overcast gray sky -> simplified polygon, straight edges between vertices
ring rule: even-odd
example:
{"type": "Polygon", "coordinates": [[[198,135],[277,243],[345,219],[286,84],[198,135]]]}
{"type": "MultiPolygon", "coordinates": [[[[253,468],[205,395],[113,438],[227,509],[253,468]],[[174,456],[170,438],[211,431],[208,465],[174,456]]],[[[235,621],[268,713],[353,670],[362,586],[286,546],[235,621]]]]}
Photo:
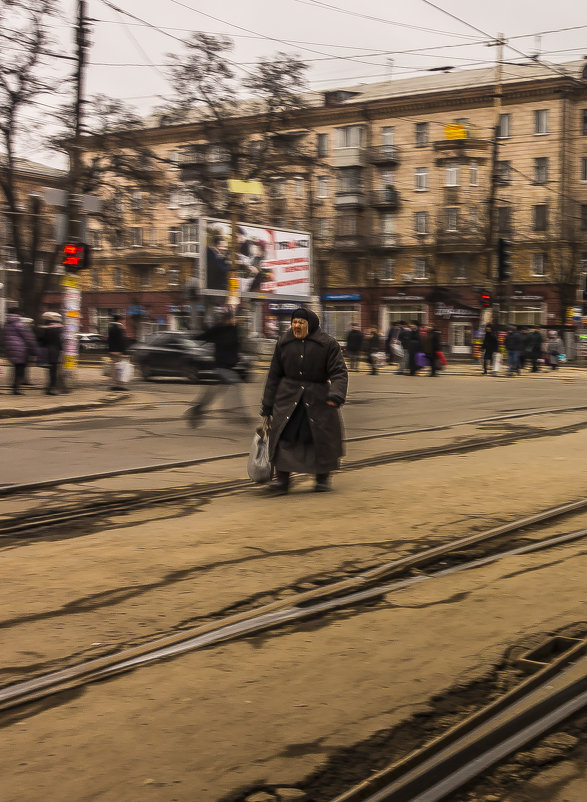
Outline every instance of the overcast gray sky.
{"type": "MultiPolygon", "coordinates": [[[[502,31],[518,51],[530,56],[539,51],[545,60],[559,63],[587,56],[587,16],[581,0],[494,0],[482,3],[471,0],[440,0],[433,4],[464,21],[458,21],[424,0],[395,3],[377,0],[112,0],[112,4],[141,19],[134,19],[108,6],[103,0],[88,0],[88,12],[93,21],[87,84],[88,94],[100,92],[127,100],[145,114],[169,91],[163,71],[166,52],[182,52],[181,40],[194,30],[221,33],[234,38],[235,46],[232,58],[241,74],[260,57],[283,50],[296,54],[309,63],[310,88],[320,90],[336,85],[385,80],[426,73],[431,67],[449,66],[467,68],[493,63],[496,51],[486,43],[502,31]],[[576,26],[576,30],[550,32],[576,26]]],[[[75,17],[75,0],[62,0],[63,16],[55,24],[54,34],[69,45],[72,37],[66,26],[75,17]]],[[[522,60],[521,53],[505,48],[505,59],[522,60]]]]}

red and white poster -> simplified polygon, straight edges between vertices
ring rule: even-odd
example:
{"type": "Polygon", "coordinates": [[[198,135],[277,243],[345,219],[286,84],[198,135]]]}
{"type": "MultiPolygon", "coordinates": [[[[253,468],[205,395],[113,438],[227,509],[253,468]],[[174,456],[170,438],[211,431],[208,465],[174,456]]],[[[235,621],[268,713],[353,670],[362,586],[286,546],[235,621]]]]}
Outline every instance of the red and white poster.
{"type": "MultiPolygon", "coordinates": [[[[239,296],[248,295],[254,297],[294,297],[308,300],[311,295],[310,256],[310,234],[303,232],[294,232],[239,223],[236,227],[236,239],[235,246],[237,266],[236,275],[239,296]]],[[[229,291],[229,278],[231,271],[231,255],[233,248],[230,223],[222,220],[207,220],[203,287],[210,293],[220,293],[229,291]]]]}

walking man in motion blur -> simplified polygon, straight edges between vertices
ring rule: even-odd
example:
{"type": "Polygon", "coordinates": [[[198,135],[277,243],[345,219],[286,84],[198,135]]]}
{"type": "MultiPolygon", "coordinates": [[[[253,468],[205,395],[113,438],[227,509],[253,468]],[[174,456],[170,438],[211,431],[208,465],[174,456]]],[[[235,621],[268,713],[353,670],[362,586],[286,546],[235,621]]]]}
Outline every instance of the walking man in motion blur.
{"type": "Polygon", "coordinates": [[[253,419],[246,411],[241,388],[241,379],[238,373],[234,369],[239,360],[239,339],[233,311],[229,310],[222,314],[219,322],[204,332],[201,338],[214,344],[215,354],[215,373],[218,383],[209,385],[204,388],[199,399],[194,399],[186,413],[189,424],[193,429],[200,423],[204,415],[218,396],[227,392],[228,388],[232,387],[235,401],[234,406],[226,411],[232,420],[239,420],[245,423],[252,423],[253,419]]]}

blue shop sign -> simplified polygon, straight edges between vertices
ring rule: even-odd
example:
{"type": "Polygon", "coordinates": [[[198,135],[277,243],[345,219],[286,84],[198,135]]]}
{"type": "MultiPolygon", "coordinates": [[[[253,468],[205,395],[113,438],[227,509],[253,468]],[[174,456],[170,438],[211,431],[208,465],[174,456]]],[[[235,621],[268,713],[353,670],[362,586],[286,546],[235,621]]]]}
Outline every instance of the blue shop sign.
{"type": "Polygon", "coordinates": [[[361,294],[356,293],[356,294],[351,293],[349,294],[328,294],[321,296],[324,301],[361,301],[361,294]]]}

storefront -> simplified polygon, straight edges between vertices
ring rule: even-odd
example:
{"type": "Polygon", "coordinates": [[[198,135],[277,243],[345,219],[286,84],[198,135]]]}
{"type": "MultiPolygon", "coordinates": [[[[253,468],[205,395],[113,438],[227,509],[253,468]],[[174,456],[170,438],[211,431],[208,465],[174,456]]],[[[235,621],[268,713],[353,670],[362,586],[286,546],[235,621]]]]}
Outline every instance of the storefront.
{"type": "Polygon", "coordinates": [[[507,300],[500,302],[500,310],[497,317],[499,325],[514,324],[512,325],[533,326],[531,325],[543,326],[550,322],[548,318],[547,302],[544,296],[537,294],[533,295],[520,293],[515,293],[509,298],[509,304],[507,300]]]}
{"type": "Polygon", "coordinates": [[[361,323],[361,294],[355,293],[335,293],[322,295],[322,328],[329,334],[340,342],[345,342],[347,334],[353,322],[361,323]]]}
{"type": "Polygon", "coordinates": [[[401,320],[407,323],[411,321],[417,321],[421,324],[426,324],[428,321],[428,306],[423,295],[409,295],[400,293],[396,296],[385,296],[381,298],[380,325],[380,330],[385,334],[389,329],[392,324],[401,320]]]}
{"type": "Polygon", "coordinates": [[[434,322],[441,334],[441,341],[447,345],[449,353],[455,355],[470,355],[473,350],[473,334],[479,320],[479,310],[470,307],[442,302],[438,302],[433,305],[434,322]]]}

